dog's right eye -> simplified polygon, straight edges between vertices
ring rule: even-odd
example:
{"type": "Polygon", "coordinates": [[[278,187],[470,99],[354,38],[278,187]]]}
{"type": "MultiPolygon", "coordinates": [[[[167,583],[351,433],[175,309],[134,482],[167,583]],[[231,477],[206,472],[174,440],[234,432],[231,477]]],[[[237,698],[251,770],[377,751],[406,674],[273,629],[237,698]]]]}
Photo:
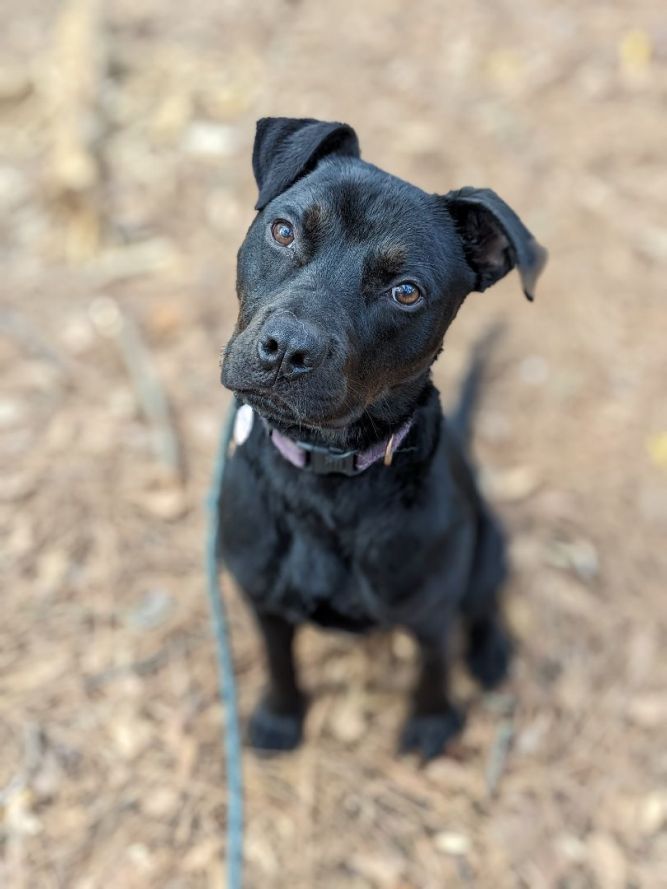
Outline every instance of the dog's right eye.
{"type": "Polygon", "coordinates": [[[391,297],[402,306],[411,306],[416,304],[423,297],[418,287],[410,282],[405,282],[391,288],[391,297]]]}
{"type": "Polygon", "coordinates": [[[289,247],[293,242],[295,238],[294,230],[291,224],[285,220],[279,219],[272,223],[271,228],[271,233],[274,240],[283,247],[289,247]]]}

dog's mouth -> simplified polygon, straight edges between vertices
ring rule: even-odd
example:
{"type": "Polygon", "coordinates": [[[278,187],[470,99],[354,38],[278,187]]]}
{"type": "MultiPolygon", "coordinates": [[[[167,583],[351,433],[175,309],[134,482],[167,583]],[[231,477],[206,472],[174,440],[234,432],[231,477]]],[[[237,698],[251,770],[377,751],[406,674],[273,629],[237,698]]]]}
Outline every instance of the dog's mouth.
{"type": "Polygon", "coordinates": [[[284,423],[288,422],[293,423],[297,421],[298,417],[296,413],[286,401],[275,395],[269,396],[262,392],[254,390],[239,389],[235,390],[235,394],[244,402],[251,406],[253,410],[269,422],[275,422],[284,423]]]}
{"type": "Polygon", "coordinates": [[[316,414],[310,407],[296,405],[284,398],[280,394],[253,389],[234,389],[235,394],[271,425],[280,429],[287,429],[297,427],[313,430],[342,429],[351,424],[359,415],[359,410],[351,410],[338,404],[332,407],[331,413],[326,411],[326,405],[320,405],[316,414]]]}
{"type": "Polygon", "coordinates": [[[237,360],[230,360],[228,348],[221,366],[221,382],[272,426],[284,432],[290,430],[293,435],[298,429],[318,431],[338,431],[350,425],[363,414],[364,405],[356,403],[357,398],[350,398],[349,387],[342,372],[332,378],[320,378],[313,384],[311,380],[295,380],[287,384],[277,385],[253,378],[255,374],[237,360]]]}

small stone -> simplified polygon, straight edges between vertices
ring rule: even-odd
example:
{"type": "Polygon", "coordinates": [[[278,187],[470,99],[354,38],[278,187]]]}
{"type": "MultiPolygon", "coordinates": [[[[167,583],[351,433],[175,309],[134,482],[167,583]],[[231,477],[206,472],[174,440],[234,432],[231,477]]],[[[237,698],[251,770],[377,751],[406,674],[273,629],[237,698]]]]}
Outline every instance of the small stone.
{"type": "Polygon", "coordinates": [[[332,734],[343,743],[350,744],[357,742],[362,736],[366,728],[366,722],[361,701],[358,695],[348,694],[334,709],[330,717],[329,726],[332,734]]]}
{"type": "Polygon", "coordinates": [[[60,334],[62,340],[69,352],[75,355],[81,355],[91,350],[95,344],[95,332],[88,318],[82,315],[68,319],[65,323],[60,334]]]}
{"type": "Polygon", "coordinates": [[[577,837],[570,834],[563,834],[557,841],[557,846],[564,857],[569,861],[578,864],[582,863],[586,858],[586,845],[577,837]]]}
{"type": "Polygon", "coordinates": [[[471,847],[470,839],[466,835],[455,832],[444,831],[435,835],[434,840],[435,847],[440,851],[448,855],[459,857],[467,855],[470,851],[471,847]]]}
{"type": "Polygon", "coordinates": [[[549,367],[547,362],[541,355],[531,355],[522,360],[519,366],[519,374],[521,381],[528,385],[537,386],[544,384],[547,380],[549,375],[549,367]]]}
{"type": "Polygon", "coordinates": [[[640,823],[642,831],[647,834],[654,834],[661,830],[667,821],[667,792],[656,791],[648,795],[643,802],[640,811],[640,823]]]}
{"type": "Polygon", "coordinates": [[[667,700],[664,695],[656,693],[652,694],[649,693],[635,698],[628,702],[626,713],[633,722],[645,728],[649,729],[658,728],[667,724],[667,700]]]}
{"type": "Polygon", "coordinates": [[[0,399],[0,428],[10,428],[18,425],[25,415],[25,411],[23,405],[17,400],[7,398],[5,399],[0,399]]]}
{"type": "Polygon", "coordinates": [[[178,792],[172,788],[166,786],[157,788],[146,794],[142,806],[143,811],[148,815],[155,818],[160,818],[177,813],[180,801],[180,796],[178,792]]]}
{"type": "Polygon", "coordinates": [[[416,648],[414,640],[404,632],[395,632],[391,638],[391,647],[393,655],[400,660],[407,661],[414,660],[416,648]]]}
{"type": "Polygon", "coordinates": [[[20,102],[29,96],[33,89],[33,85],[29,75],[27,66],[22,65],[11,66],[3,64],[0,68],[0,104],[12,104],[20,102]]]}
{"type": "Polygon", "coordinates": [[[111,722],[111,734],[117,750],[124,760],[133,760],[150,744],[151,732],[146,722],[140,720],[131,714],[120,714],[111,722]]]}
{"type": "Polygon", "coordinates": [[[550,543],[546,556],[546,561],[555,568],[570,569],[585,583],[592,581],[599,573],[599,560],[596,548],[590,541],[581,538],[576,540],[567,541],[555,540],[550,543]]]}
{"type": "Polygon", "coordinates": [[[203,840],[198,844],[189,849],[182,859],[182,866],[185,871],[189,872],[205,870],[213,860],[220,855],[221,845],[220,839],[216,837],[212,837],[203,840]]]}
{"type": "Polygon", "coordinates": [[[157,627],[164,623],[173,609],[174,599],[168,592],[162,589],[152,589],[147,591],[138,605],[128,615],[129,623],[135,628],[141,630],[149,630],[157,627]]]}
{"type": "Polygon", "coordinates": [[[23,500],[29,497],[37,489],[39,479],[33,475],[26,472],[21,472],[15,474],[5,475],[2,486],[0,486],[0,502],[15,502],[23,500]]]}
{"type": "Polygon", "coordinates": [[[206,121],[196,121],[191,124],[185,134],[184,147],[189,154],[200,157],[227,157],[233,154],[238,146],[239,142],[237,131],[234,127],[225,125],[217,124],[206,121]]]}
{"type": "Polygon", "coordinates": [[[109,297],[102,296],[94,299],[91,304],[89,310],[90,318],[98,332],[107,336],[115,336],[121,329],[123,322],[119,308],[115,300],[109,297]]]}
{"type": "Polygon", "coordinates": [[[29,193],[27,184],[25,179],[15,168],[8,166],[0,166],[0,203],[6,209],[15,208],[27,199],[29,193]]]}
{"type": "Polygon", "coordinates": [[[397,881],[401,879],[404,863],[400,856],[388,854],[384,850],[381,856],[368,852],[355,854],[350,862],[353,869],[362,876],[370,880],[373,887],[387,887],[387,889],[395,889],[397,881]]]}
{"type": "Polygon", "coordinates": [[[134,865],[138,866],[141,870],[146,871],[150,870],[152,866],[152,855],[147,846],[141,843],[134,843],[129,845],[127,851],[129,857],[134,865]]]}
{"type": "Polygon", "coordinates": [[[487,470],[481,477],[482,486],[492,500],[505,503],[517,502],[525,499],[536,491],[540,483],[536,470],[532,466],[524,465],[501,470],[487,470]]]}
{"type": "Polygon", "coordinates": [[[150,330],[153,335],[160,338],[172,337],[186,329],[188,321],[183,306],[175,302],[161,302],[151,310],[147,319],[150,330]]]}
{"type": "Polygon", "coordinates": [[[608,833],[600,832],[594,832],[586,842],[588,862],[597,880],[598,885],[607,889],[623,889],[626,884],[627,867],[624,855],[616,842],[608,833]]]}
{"type": "Polygon", "coordinates": [[[647,446],[650,458],[653,464],[659,468],[667,470],[667,430],[653,435],[648,439],[647,446]]]}
{"type": "Polygon", "coordinates": [[[512,432],[512,424],[510,419],[505,413],[487,408],[481,411],[477,423],[478,429],[480,436],[492,443],[498,443],[507,441],[511,438],[512,432]]]}
{"type": "Polygon", "coordinates": [[[188,509],[188,503],[186,495],[183,489],[178,487],[174,487],[145,493],[134,499],[138,506],[155,517],[169,521],[182,517],[188,509]]]}

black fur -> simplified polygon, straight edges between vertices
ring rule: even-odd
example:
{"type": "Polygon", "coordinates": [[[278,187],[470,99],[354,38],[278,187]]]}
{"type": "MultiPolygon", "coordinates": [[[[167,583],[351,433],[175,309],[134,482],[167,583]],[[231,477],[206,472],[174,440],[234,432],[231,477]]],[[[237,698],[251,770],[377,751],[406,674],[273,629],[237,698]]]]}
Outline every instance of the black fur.
{"type": "Polygon", "coordinates": [[[401,747],[429,758],[438,754],[463,723],[447,694],[447,641],[454,620],[463,619],[467,631],[469,668],[489,688],[505,677],[510,649],[499,612],[498,594],[506,573],[503,535],[495,518],[480,498],[460,440],[446,425],[429,373],[448,327],[469,291],[484,289],[517,265],[529,297],[546,255],[511,209],[490,190],[465,189],[443,196],[431,195],[360,160],[355,133],[347,125],[268,118],[259,122],[253,164],[260,192],[257,215],[239,252],[237,288],[240,303],[237,327],[225,351],[221,380],[273,427],[295,439],[331,447],[364,449],[388,436],[413,415],[413,427],[388,468],[379,462],[357,477],[315,475],[290,465],[270,442],[265,423],[255,422],[250,437],[229,460],[220,499],[221,555],[257,614],[267,651],[270,683],[250,725],[250,740],[258,749],[288,749],[300,742],[305,705],[291,654],[295,629],[305,621],[353,632],[401,625],[412,632],[420,645],[422,666],[401,747]],[[408,280],[419,287],[423,298],[407,308],[392,299],[391,288],[408,280]],[[272,222],[285,219],[293,228],[295,239],[287,248],[273,240],[272,222]]]}

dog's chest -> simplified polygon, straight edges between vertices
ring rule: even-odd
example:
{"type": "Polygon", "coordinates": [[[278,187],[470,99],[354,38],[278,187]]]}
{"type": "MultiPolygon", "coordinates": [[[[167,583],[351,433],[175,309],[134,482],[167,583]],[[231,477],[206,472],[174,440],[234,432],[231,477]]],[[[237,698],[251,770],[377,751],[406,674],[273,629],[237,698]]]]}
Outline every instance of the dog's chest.
{"type": "Polygon", "coordinates": [[[310,523],[293,525],[284,583],[277,584],[284,597],[284,603],[287,608],[295,608],[311,621],[325,627],[332,627],[353,631],[364,631],[381,622],[378,597],[369,590],[367,581],[362,574],[354,539],[358,527],[342,522],[333,530],[322,530],[310,523]]]}
{"type": "Polygon", "coordinates": [[[252,436],[227,466],[221,500],[221,541],[224,560],[237,582],[258,609],[280,614],[295,622],[311,621],[324,626],[361,631],[390,622],[424,583],[424,572],[438,570],[427,557],[438,522],[430,514],[429,484],[401,484],[394,475],[383,475],[384,467],[372,468],[358,478],[339,480],[317,477],[284,464],[281,457],[257,436],[252,436]]]}
{"type": "Polygon", "coordinates": [[[269,494],[256,480],[255,473],[246,472],[243,462],[233,461],[224,483],[221,505],[221,542],[224,561],[246,595],[250,597],[258,608],[280,614],[296,622],[311,621],[323,626],[353,631],[364,631],[381,622],[378,606],[361,571],[359,553],[360,515],[347,503],[335,503],[322,511],[321,502],[315,503],[300,495],[293,499],[274,490],[269,494]]]}

